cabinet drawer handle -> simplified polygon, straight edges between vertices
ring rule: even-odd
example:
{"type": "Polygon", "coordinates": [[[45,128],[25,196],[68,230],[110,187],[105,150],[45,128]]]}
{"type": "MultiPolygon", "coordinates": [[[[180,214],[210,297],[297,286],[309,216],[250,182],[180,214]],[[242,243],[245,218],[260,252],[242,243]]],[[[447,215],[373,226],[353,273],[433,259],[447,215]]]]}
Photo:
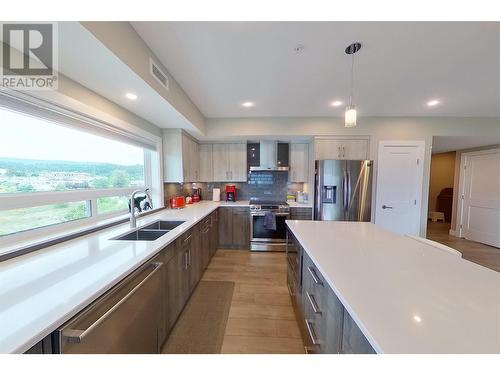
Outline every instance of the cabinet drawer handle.
{"type": "Polygon", "coordinates": [[[313,345],[320,345],[318,344],[318,340],[317,338],[313,327],[313,323],[311,322],[307,319],[305,319],[306,326],[313,345]]]}
{"type": "Polygon", "coordinates": [[[320,314],[322,313],[318,306],[318,305],[313,295],[308,292],[306,292],[306,294],[313,310],[315,314],[320,314]]]}
{"type": "Polygon", "coordinates": [[[183,243],[185,243],[191,240],[192,236],[192,234],[190,235],[183,240],[183,243]]]}
{"type": "Polygon", "coordinates": [[[314,349],[308,346],[305,346],[304,348],[305,354],[313,354],[315,353],[314,349]]]}
{"type": "Polygon", "coordinates": [[[308,270],[312,277],[315,283],[315,284],[323,286],[323,283],[317,275],[313,267],[309,265],[308,270]]]}

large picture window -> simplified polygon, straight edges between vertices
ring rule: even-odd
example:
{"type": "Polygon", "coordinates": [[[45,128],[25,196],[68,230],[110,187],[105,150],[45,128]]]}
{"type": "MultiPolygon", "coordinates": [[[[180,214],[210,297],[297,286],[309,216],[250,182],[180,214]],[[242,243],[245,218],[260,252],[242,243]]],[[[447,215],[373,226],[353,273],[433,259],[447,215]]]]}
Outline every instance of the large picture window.
{"type": "Polygon", "coordinates": [[[66,124],[64,116],[58,114],[54,122],[52,112],[37,117],[37,112],[29,111],[29,104],[26,112],[0,105],[0,244],[5,242],[6,237],[17,235],[42,228],[53,227],[86,220],[96,220],[124,214],[128,211],[128,198],[133,190],[149,188],[158,191],[159,187],[152,186],[153,181],[159,181],[158,174],[159,164],[157,152],[152,146],[141,147],[141,143],[133,139],[129,142],[126,136],[97,128],[90,123],[87,127],[80,121],[73,127],[74,119],[69,117],[66,124]]]}

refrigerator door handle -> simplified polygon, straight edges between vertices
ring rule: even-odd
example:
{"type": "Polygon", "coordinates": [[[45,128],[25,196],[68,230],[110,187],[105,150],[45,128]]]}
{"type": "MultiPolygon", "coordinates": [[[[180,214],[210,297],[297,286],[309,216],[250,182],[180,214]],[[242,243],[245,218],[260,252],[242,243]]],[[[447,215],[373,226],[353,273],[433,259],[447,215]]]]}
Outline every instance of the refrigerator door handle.
{"type": "Polygon", "coordinates": [[[345,168],[343,171],[342,183],[343,197],[343,203],[342,201],[344,212],[348,211],[347,210],[348,199],[347,194],[347,172],[345,168]]]}

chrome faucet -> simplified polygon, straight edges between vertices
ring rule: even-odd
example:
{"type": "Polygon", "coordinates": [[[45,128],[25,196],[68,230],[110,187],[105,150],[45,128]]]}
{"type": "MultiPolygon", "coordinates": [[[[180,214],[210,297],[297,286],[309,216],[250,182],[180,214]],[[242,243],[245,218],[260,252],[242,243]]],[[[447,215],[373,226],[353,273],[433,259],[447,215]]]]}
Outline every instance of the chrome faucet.
{"type": "MultiPolygon", "coordinates": [[[[149,207],[151,210],[152,206],[152,202],[151,197],[149,193],[150,188],[148,188],[144,190],[137,190],[133,191],[130,197],[129,206],[130,204],[130,227],[132,228],[136,228],[135,203],[135,195],[138,193],[145,193],[149,202],[149,207]]],[[[139,212],[141,212],[140,204],[138,205],[139,212]]]]}

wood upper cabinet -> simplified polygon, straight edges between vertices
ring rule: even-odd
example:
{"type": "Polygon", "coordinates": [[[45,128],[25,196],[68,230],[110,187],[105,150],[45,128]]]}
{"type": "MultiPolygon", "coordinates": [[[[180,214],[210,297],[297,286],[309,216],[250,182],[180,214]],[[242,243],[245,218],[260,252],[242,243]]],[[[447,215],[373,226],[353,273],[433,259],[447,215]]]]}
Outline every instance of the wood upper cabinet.
{"type": "Polygon", "coordinates": [[[163,134],[163,144],[164,182],[198,182],[200,177],[199,168],[199,154],[198,143],[192,138],[180,129],[164,129],[163,134]]]}
{"type": "Polygon", "coordinates": [[[246,143],[230,143],[229,146],[229,165],[230,175],[231,181],[238,182],[247,182],[247,158],[246,143]]]}
{"type": "Polygon", "coordinates": [[[210,182],[214,181],[213,174],[214,174],[213,169],[213,144],[199,144],[199,182],[210,182]]]}
{"type": "Polygon", "coordinates": [[[213,144],[212,151],[213,177],[213,181],[222,182],[245,182],[247,179],[247,160],[246,143],[231,143],[229,144],[213,144]]]}
{"type": "Polygon", "coordinates": [[[348,139],[342,138],[318,138],[314,140],[315,154],[315,160],[330,159],[363,160],[369,159],[369,139],[365,138],[348,139]]]}
{"type": "Polygon", "coordinates": [[[294,182],[308,182],[309,176],[309,145],[306,143],[290,143],[290,152],[289,181],[294,182]]]}

